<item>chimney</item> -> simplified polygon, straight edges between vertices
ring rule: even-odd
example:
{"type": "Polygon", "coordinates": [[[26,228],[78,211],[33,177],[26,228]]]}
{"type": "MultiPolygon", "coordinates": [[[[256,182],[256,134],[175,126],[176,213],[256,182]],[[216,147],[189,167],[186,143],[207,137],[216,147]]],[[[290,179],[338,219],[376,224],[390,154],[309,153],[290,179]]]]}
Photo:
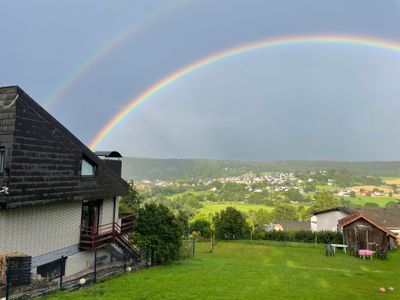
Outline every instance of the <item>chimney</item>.
{"type": "Polygon", "coordinates": [[[120,177],[121,177],[122,173],[122,159],[121,161],[122,156],[119,152],[115,151],[96,151],[95,154],[104,161],[107,166],[116,174],[120,177]]]}

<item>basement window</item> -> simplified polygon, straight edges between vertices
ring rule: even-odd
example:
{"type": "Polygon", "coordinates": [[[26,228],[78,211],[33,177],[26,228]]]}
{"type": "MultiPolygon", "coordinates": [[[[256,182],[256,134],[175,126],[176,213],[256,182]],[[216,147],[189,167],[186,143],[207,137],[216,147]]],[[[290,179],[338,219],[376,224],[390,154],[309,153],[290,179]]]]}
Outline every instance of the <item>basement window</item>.
{"type": "Polygon", "coordinates": [[[0,175],[3,175],[4,171],[5,161],[5,149],[4,147],[0,147],[0,175]]]}
{"type": "Polygon", "coordinates": [[[40,274],[42,278],[46,278],[48,280],[53,280],[58,278],[62,275],[63,276],[65,276],[65,263],[66,262],[61,259],[54,261],[37,267],[37,274],[40,274]]]}
{"type": "Polygon", "coordinates": [[[86,157],[84,157],[82,158],[81,169],[81,176],[84,177],[94,177],[96,173],[96,164],[86,157]]]}

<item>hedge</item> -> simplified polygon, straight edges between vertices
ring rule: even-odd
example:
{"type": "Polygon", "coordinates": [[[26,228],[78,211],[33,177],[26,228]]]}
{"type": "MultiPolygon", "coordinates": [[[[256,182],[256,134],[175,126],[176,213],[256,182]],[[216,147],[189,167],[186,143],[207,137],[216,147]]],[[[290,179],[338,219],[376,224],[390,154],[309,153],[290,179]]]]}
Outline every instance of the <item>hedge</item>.
{"type": "Polygon", "coordinates": [[[282,241],[300,242],[307,243],[315,243],[317,240],[317,243],[336,243],[340,244],[343,243],[343,237],[342,233],[338,232],[326,231],[315,232],[309,231],[269,231],[265,232],[258,232],[254,234],[253,238],[256,239],[282,241]]]}

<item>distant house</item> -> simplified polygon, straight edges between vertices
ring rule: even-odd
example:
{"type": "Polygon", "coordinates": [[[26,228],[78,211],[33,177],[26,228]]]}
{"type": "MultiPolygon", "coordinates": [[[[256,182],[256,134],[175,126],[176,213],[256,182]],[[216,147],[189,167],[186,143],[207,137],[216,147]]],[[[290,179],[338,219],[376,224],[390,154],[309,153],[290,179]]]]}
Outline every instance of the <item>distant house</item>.
{"type": "Polygon", "coordinates": [[[280,226],[280,227],[282,231],[309,231],[311,230],[309,222],[297,221],[282,221],[275,225],[280,226]]]}
{"type": "Polygon", "coordinates": [[[362,249],[375,249],[376,244],[381,248],[393,249],[397,247],[400,231],[400,208],[373,208],[369,209],[354,210],[352,214],[340,220],[339,225],[343,230],[344,243],[350,246],[357,246],[362,249]]]}
{"type": "Polygon", "coordinates": [[[132,219],[119,219],[118,205],[119,197],[129,192],[129,186],[121,177],[121,155],[117,152],[99,152],[103,159],[99,158],[19,87],[6,87],[0,90],[0,255],[15,252],[20,252],[32,257],[33,273],[52,279],[60,273],[60,258],[66,259],[65,275],[72,275],[94,266],[94,254],[96,250],[100,262],[105,264],[123,257],[124,252],[134,256],[138,254],[127,244],[126,233],[132,229],[132,219]]]}
{"type": "Polygon", "coordinates": [[[340,207],[336,207],[338,208],[333,208],[316,212],[312,215],[310,220],[311,224],[311,231],[315,232],[318,231],[338,231],[338,221],[343,218],[351,214],[352,210],[348,208],[340,207]]]}
{"type": "Polygon", "coordinates": [[[269,223],[271,224],[264,224],[262,228],[263,228],[264,231],[282,231],[283,229],[281,225],[279,224],[269,223]]]}
{"type": "Polygon", "coordinates": [[[263,228],[264,231],[310,231],[310,223],[308,222],[294,221],[282,221],[278,223],[273,223],[264,225],[263,228]]]}

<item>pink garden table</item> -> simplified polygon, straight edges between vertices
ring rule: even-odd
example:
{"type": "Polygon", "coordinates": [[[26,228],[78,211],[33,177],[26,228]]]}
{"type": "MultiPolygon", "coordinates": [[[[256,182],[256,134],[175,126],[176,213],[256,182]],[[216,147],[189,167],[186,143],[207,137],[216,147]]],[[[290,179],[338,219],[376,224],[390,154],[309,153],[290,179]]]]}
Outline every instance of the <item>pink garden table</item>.
{"type": "Polygon", "coordinates": [[[370,257],[371,261],[373,258],[373,254],[376,252],[369,250],[365,249],[361,249],[358,251],[358,255],[361,256],[359,257],[365,259],[365,257],[370,257]]]}

